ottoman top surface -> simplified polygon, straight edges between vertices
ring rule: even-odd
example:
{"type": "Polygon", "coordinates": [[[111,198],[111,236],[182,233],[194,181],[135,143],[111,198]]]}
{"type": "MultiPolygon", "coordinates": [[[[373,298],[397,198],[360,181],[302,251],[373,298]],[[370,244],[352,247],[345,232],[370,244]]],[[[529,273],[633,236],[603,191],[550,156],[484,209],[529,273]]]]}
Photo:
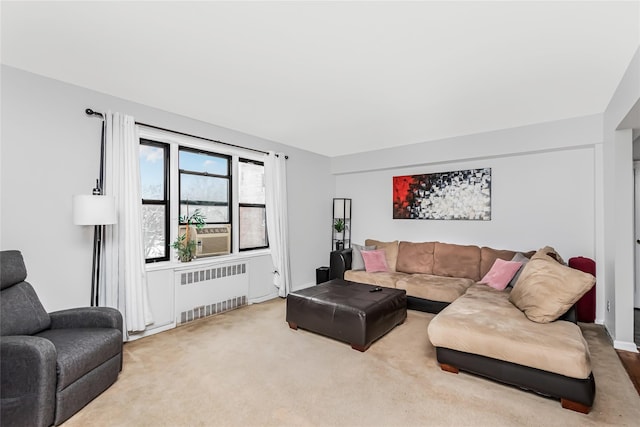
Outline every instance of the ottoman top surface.
{"type": "Polygon", "coordinates": [[[314,286],[290,293],[289,296],[312,300],[320,304],[324,303],[334,305],[338,305],[349,306],[354,308],[365,309],[370,306],[378,304],[383,301],[392,300],[399,297],[406,297],[406,291],[392,288],[381,287],[381,291],[375,292],[369,292],[377,286],[335,279],[316,286],[314,286]]]}

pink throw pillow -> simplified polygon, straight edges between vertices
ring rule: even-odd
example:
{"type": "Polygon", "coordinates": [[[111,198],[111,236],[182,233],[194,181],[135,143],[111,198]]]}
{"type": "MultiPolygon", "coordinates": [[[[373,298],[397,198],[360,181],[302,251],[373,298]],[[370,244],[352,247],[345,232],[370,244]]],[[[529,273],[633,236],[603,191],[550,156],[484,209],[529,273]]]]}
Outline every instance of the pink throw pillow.
{"type": "Polygon", "coordinates": [[[371,250],[367,251],[361,251],[364,262],[366,272],[384,272],[388,271],[388,264],[387,266],[385,251],[383,250],[371,250]]]}
{"type": "Polygon", "coordinates": [[[480,281],[480,282],[498,290],[504,290],[508,284],[518,271],[522,265],[522,262],[512,261],[506,261],[499,258],[498,257],[489,271],[480,281]]]}

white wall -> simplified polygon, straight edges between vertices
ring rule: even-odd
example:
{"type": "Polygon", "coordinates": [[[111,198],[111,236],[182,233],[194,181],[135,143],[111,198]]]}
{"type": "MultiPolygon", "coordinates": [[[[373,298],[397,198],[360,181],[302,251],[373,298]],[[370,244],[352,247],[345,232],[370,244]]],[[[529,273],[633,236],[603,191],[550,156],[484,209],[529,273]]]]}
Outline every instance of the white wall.
{"type": "Polygon", "coordinates": [[[332,169],[336,174],[336,195],[353,198],[353,241],[357,243],[369,237],[383,240],[400,239],[411,241],[437,240],[454,243],[483,245],[499,248],[529,251],[547,245],[554,246],[566,259],[579,255],[595,258],[595,214],[596,148],[601,142],[601,116],[597,115],[574,119],[401,147],[394,153],[384,150],[332,159],[332,169]],[[392,176],[439,172],[484,167],[492,167],[492,220],[485,221],[392,220],[392,176]],[[412,165],[407,167],[397,166],[403,162],[412,165]],[[461,161],[457,157],[468,158],[461,161]]]}
{"type": "Polygon", "coordinates": [[[607,285],[605,298],[610,307],[605,316],[605,324],[614,341],[616,348],[635,351],[636,347],[633,341],[634,260],[635,239],[633,213],[633,137],[632,128],[640,129],[640,121],[631,112],[640,99],[640,47],[633,58],[610,101],[605,112],[603,121],[604,157],[603,183],[605,196],[604,205],[604,218],[605,238],[601,250],[604,256],[604,279],[607,285]]]}
{"type": "Polygon", "coordinates": [[[374,238],[379,240],[438,241],[526,251],[537,249],[550,244],[566,259],[580,255],[594,258],[594,151],[593,147],[582,148],[461,162],[454,162],[342,175],[336,178],[336,191],[340,196],[351,197],[353,201],[352,237],[355,243],[363,243],[365,238],[374,238]],[[392,220],[392,176],[408,175],[487,167],[492,168],[492,220],[483,221],[392,220]]]}
{"type": "Polygon", "coordinates": [[[331,171],[335,174],[344,174],[357,172],[452,162],[459,162],[537,152],[542,152],[564,148],[589,146],[602,142],[602,116],[598,114],[571,119],[537,124],[521,127],[445,139],[393,148],[331,158],[331,171]]]}
{"type": "MultiPolygon", "coordinates": [[[[293,287],[300,288],[315,283],[315,268],[328,262],[329,233],[325,226],[330,219],[329,208],[334,190],[334,179],[329,173],[329,158],[252,136],[29,73],[11,67],[1,66],[2,139],[0,169],[0,249],[19,249],[24,253],[29,278],[48,311],[89,304],[92,240],[92,228],[73,225],[71,219],[71,197],[75,194],[89,194],[95,183],[98,172],[101,121],[84,115],[85,107],[100,111],[112,110],[132,115],[141,122],[256,149],[281,151],[289,155],[288,171],[289,212],[291,240],[291,263],[293,287]]],[[[261,263],[263,274],[251,273],[257,287],[251,294],[262,299],[268,298],[271,280],[271,269],[267,263],[261,263]]]]}

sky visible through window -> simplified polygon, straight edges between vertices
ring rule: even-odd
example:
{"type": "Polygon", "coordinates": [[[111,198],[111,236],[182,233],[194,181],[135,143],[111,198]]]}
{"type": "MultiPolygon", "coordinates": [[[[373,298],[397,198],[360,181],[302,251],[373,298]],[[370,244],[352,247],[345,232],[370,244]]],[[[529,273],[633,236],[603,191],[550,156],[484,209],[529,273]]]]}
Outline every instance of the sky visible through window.
{"type": "Polygon", "coordinates": [[[226,158],[217,157],[206,154],[180,150],[179,165],[180,169],[198,172],[220,175],[228,175],[228,162],[226,158]]]}
{"type": "Polygon", "coordinates": [[[152,199],[157,200],[163,198],[164,188],[164,152],[163,148],[146,145],[140,145],[140,162],[141,184],[141,194],[143,199],[152,199]]]}

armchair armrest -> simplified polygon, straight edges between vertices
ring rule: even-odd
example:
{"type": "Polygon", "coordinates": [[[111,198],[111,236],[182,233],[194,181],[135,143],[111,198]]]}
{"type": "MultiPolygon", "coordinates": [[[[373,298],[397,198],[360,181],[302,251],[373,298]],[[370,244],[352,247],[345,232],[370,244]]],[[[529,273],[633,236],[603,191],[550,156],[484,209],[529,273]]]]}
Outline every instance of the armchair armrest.
{"type": "Polygon", "coordinates": [[[63,310],[49,313],[51,321],[51,329],[88,328],[112,328],[119,329],[122,333],[123,327],[123,321],[121,313],[116,309],[108,307],[82,307],[63,310]]]}
{"type": "Polygon", "coordinates": [[[20,425],[51,426],[54,421],[56,380],[56,366],[57,352],[52,342],[44,338],[33,336],[1,336],[0,341],[0,366],[2,377],[0,390],[1,400],[1,415],[2,423],[8,425],[20,425]]]}
{"type": "Polygon", "coordinates": [[[351,269],[352,253],[352,248],[342,250],[332,251],[330,255],[330,279],[344,279],[344,272],[351,269]]]}

